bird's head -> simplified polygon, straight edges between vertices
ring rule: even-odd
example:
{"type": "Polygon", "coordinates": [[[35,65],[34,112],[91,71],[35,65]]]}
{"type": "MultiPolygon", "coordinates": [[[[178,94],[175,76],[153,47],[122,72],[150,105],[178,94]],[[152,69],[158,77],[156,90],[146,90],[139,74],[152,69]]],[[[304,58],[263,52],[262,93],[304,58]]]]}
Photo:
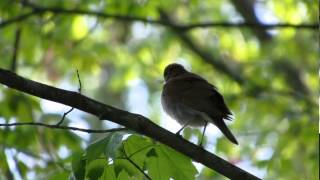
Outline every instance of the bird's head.
{"type": "Polygon", "coordinates": [[[166,83],[170,78],[176,77],[182,74],[187,72],[182,65],[174,63],[169,65],[165,68],[164,73],[164,77],[166,83]]]}

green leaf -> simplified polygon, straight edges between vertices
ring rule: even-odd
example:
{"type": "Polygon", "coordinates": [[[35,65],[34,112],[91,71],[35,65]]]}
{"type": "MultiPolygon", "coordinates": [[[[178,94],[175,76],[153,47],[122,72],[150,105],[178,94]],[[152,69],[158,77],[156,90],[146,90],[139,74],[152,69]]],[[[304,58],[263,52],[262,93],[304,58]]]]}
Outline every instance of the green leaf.
{"type": "Polygon", "coordinates": [[[33,121],[32,110],[28,104],[26,102],[20,101],[18,105],[17,113],[17,117],[19,121],[24,122],[28,122],[33,121]]]}
{"type": "Polygon", "coordinates": [[[54,174],[49,177],[51,178],[47,178],[51,180],[64,179],[68,179],[69,175],[70,175],[67,171],[63,171],[63,172],[54,173],[54,174]]]}
{"type": "Polygon", "coordinates": [[[25,176],[27,171],[28,171],[28,168],[26,164],[25,163],[27,162],[19,161],[18,160],[18,164],[17,164],[19,168],[19,172],[24,176],[25,176]]]}
{"type": "Polygon", "coordinates": [[[105,137],[95,142],[88,146],[86,153],[88,163],[93,160],[99,158],[103,153],[106,157],[106,159],[108,159],[110,155],[113,158],[116,150],[116,148],[118,148],[122,138],[123,134],[123,133],[116,132],[108,134],[106,137],[105,137]]]}
{"type": "Polygon", "coordinates": [[[104,167],[104,171],[102,175],[99,179],[100,180],[115,180],[117,179],[114,169],[114,165],[108,165],[104,167]]]}
{"type": "Polygon", "coordinates": [[[126,171],[130,176],[142,177],[143,176],[139,170],[132,164],[127,160],[125,159],[118,159],[114,161],[114,168],[116,176],[119,176],[122,171],[126,171]]]}
{"type": "Polygon", "coordinates": [[[149,157],[147,161],[147,167],[149,176],[154,180],[169,180],[171,176],[171,173],[170,168],[166,163],[165,165],[165,161],[161,161],[159,158],[153,157],[149,157]]]}
{"type": "Polygon", "coordinates": [[[109,158],[109,157],[113,159],[114,159],[116,154],[116,150],[118,149],[121,144],[124,133],[122,132],[116,132],[114,133],[112,134],[114,135],[111,135],[108,143],[107,144],[106,149],[104,153],[107,158],[109,158]]]}
{"type": "Polygon", "coordinates": [[[86,174],[86,178],[94,180],[99,179],[102,175],[103,174],[106,162],[106,160],[104,159],[96,159],[96,160],[88,162],[87,160],[86,174]]]}
{"type": "Polygon", "coordinates": [[[150,139],[139,135],[131,135],[124,143],[124,147],[128,157],[129,156],[131,157],[129,158],[135,162],[135,163],[141,167],[143,166],[143,164],[147,157],[148,152],[152,149],[153,143],[150,139]]]}
{"type": "Polygon", "coordinates": [[[124,170],[122,170],[119,175],[117,179],[118,180],[126,180],[130,179],[130,177],[128,173],[124,170]]]}
{"type": "Polygon", "coordinates": [[[72,173],[74,178],[78,180],[80,180],[84,179],[86,170],[86,161],[83,157],[83,153],[79,152],[77,152],[72,155],[72,173]]]}
{"type": "Polygon", "coordinates": [[[189,180],[194,179],[197,172],[196,168],[195,168],[190,159],[185,156],[166,146],[161,144],[160,144],[155,147],[155,148],[157,155],[157,157],[150,157],[147,162],[147,165],[148,171],[152,179],[164,179],[173,178],[176,180],[189,180]]]}

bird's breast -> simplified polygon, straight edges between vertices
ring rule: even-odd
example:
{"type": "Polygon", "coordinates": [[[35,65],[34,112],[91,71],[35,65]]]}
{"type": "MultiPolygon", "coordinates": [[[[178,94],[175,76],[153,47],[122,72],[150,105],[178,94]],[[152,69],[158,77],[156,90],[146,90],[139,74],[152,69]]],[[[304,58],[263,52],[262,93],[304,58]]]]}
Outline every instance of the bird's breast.
{"type": "Polygon", "coordinates": [[[184,125],[187,123],[192,126],[202,126],[206,123],[202,116],[201,113],[185,105],[179,100],[180,96],[178,93],[173,96],[167,93],[166,93],[165,89],[164,89],[161,96],[161,103],[165,111],[169,116],[177,121],[182,125],[184,125]]]}

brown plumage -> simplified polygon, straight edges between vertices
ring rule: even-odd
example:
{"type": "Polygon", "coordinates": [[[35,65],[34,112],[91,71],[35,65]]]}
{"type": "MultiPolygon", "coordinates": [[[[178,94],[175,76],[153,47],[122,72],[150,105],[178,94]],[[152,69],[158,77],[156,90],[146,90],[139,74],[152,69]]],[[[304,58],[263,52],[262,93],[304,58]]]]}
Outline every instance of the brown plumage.
{"type": "MultiPolygon", "coordinates": [[[[212,123],[217,126],[226,137],[233,143],[238,144],[236,139],[225,124],[224,120],[232,120],[232,114],[226,105],[222,96],[217,90],[216,88],[201,77],[184,69],[184,67],[178,64],[170,64],[165,68],[164,75],[165,82],[162,93],[161,102],[164,109],[171,117],[179,122],[183,126],[177,133],[179,134],[182,129],[186,126],[204,126],[203,136],[204,135],[207,123],[212,123]]],[[[200,143],[202,145],[202,138],[200,143]]]]}

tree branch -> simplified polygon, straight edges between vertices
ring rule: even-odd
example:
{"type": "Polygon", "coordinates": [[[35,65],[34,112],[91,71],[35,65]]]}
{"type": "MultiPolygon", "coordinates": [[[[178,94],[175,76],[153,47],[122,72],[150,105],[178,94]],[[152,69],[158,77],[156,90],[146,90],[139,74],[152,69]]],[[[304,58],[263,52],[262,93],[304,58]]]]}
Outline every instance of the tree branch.
{"type": "Polygon", "coordinates": [[[216,27],[229,28],[252,28],[263,29],[286,28],[292,28],[303,29],[318,30],[318,23],[302,24],[279,23],[275,24],[264,24],[252,22],[245,22],[233,23],[220,21],[199,23],[181,24],[173,24],[163,20],[159,19],[154,19],[143,17],[132,16],[128,15],[112,14],[102,12],[86,10],[76,9],[66,9],[58,7],[45,7],[33,4],[26,1],[22,1],[23,5],[32,9],[32,12],[21,15],[8,20],[6,20],[0,23],[0,28],[4,27],[13,23],[22,21],[34,15],[40,15],[46,12],[51,12],[57,15],[61,14],[80,15],[97,16],[95,17],[115,19],[121,21],[127,21],[131,22],[135,21],[140,22],[152,24],[162,25],[164,26],[176,28],[182,31],[189,31],[198,28],[212,28],[216,27]]]}
{"type": "Polygon", "coordinates": [[[124,128],[116,128],[104,130],[102,130],[86,129],[80,128],[67,126],[53,125],[43,123],[35,122],[26,122],[22,123],[10,123],[0,124],[0,127],[4,127],[19,126],[40,126],[52,129],[55,129],[70,130],[83,132],[90,133],[106,133],[118,131],[126,131],[130,129],[124,128]]]}
{"type": "Polygon", "coordinates": [[[102,120],[108,120],[124,126],[132,130],[149,137],[169,146],[177,151],[206,166],[231,179],[259,179],[259,178],[243,170],[219,157],[192,143],[160,127],[147,118],[141,115],[132,113],[122,110],[113,107],[99,102],[75,92],[60,89],[40,83],[26,79],[11,72],[0,68],[0,83],[1,83],[11,88],[27,93],[41,98],[56,102],[73,107],[98,117],[102,120]]]}
{"type": "MultiPolygon", "coordinates": [[[[58,126],[62,124],[65,118],[68,114],[74,110],[74,107],[71,107],[68,111],[64,113],[61,119],[57,124],[58,126]]],[[[80,77],[78,70],[78,68],[76,71],[79,84],[78,92],[81,94],[81,89],[82,87],[80,77]]]]}
{"type": "Polygon", "coordinates": [[[319,25],[317,24],[308,24],[304,23],[300,24],[282,23],[263,24],[246,22],[231,23],[229,22],[217,22],[219,21],[215,22],[197,23],[190,24],[188,25],[180,25],[180,28],[183,30],[187,31],[191,29],[198,28],[210,28],[214,27],[229,28],[248,28],[267,29],[286,28],[305,29],[311,29],[315,30],[318,29],[319,25]]]}
{"type": "Polygon", "coordinates": [[[32,11],[27,13],[26,13],[12,18],[7,20],[1,21],[0,24],[0,28],[2,28],[9,25],[22,21],[23,21],[34,15],[42,13],[43,12],[37,11],[32,11]]]}
{"type": "MultiPolygon", "coordinates": [[[[243,74],[241,68],[237,67],[238,68],[234,68],[234,66],[229,66],[232,65],[236,65],[236,63],[230,60],[226,61],[223,61],[225,60],[214,57],[212,54],[205,50],[205,48],[201,47],[193,41],[191,37],[190,38],[186,32],[182,32],[179,28],[173,27],[171,29],[181,40],[189,49],[197,55],[203,60],[209,64],[211,64],[216,70],[221,72],[227,75],[232,79],[236,81],[240,84],[244,84],[244,79],[243,74]]],[[[170,24],[176,24],[170,18],[167,14],[167,13],[160,9],[159,12],[161,16],[162,19],[170,24]]]]}

